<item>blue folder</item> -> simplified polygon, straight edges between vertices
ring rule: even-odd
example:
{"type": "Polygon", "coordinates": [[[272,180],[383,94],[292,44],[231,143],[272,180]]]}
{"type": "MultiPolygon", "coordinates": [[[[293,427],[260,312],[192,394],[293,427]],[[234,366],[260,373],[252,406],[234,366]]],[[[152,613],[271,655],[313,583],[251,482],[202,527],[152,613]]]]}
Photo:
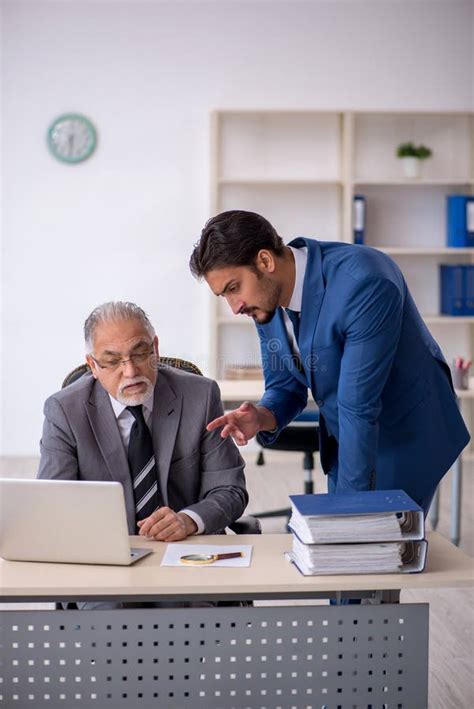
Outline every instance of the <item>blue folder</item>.
{"type": "Polygon", "coordinates": [[[468,316],[474,314],[474,264],[440,264],[440,313],[452,316],[468,316]]]}
{"type": "Polygon", "coordinates": [[[353,237],[354,243],[360,245],[364,244],[365,238],[365,222],[366,200],[364,196],[359,194],[355,194],[353,200],[353,237]]]}
{"type": "MultiPolygon", "coordinates": [[[[424,514],[422,508],[416,503],[402,490],[377,490],[373,491],[362,491],[306,495],[291,495],[290,500],[295,509],[304,517],[365,515],[389,513],[395,513],[399,519],[402,540],[420,540],[424,538],[424,514]]],[[[333,543],[338,543],[336,538],[333,543]]]]}
{"type": "Polygon", "coordinates": [[[447,196],[447,245],[450,247],[474,247],[474,195],[469,195],[453,194],[447,196]]]}

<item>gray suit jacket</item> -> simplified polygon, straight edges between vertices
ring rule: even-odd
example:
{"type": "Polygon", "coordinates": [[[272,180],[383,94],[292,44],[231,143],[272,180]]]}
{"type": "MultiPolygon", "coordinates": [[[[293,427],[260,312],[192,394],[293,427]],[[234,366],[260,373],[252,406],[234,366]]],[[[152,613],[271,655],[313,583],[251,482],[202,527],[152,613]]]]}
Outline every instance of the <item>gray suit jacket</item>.
{"type": "MultiPolygon", "coordinates": [[[[176,511],[187,508],[195,511],[205,523],[205,533],[214,533],[221,530],[242,515],[248,500],[243,472],[244,462],[231,438],[221,439],[219,431],[206,432],[206,424],[223,412],[218,385],[213,380],[160,365],[155,388],[152,421],[152,435],[159,482],[165,503],[176,511]]],[[[40,447],[41,455],[38,478],[82,480],[117,481],[123,485],[129,530],[130,534],[136,534],[134,499],[127,456],[108,394],[90,373],[47,399],[44,408],[45,419],[40,447]]]]}

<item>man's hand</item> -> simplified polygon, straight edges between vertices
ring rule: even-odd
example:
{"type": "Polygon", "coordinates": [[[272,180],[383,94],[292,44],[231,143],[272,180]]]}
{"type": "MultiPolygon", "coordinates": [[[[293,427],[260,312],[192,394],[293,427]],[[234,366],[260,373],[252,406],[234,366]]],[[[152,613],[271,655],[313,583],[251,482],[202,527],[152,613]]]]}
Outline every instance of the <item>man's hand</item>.
{"type": "Polygon", "coordinates": [[[138,522],[139,531],[139,535],[159,541],[173,542],[182,540],[193,534],[197,531],[197,525],[189,516],[184,513],[176,513],[171,508],[163,506],[157,509],[147,518],[138,522]]]}
{"type": "Polygon", "coordinates": [[[230,435],[239,446],[243,446],[260,431],[265,430],[273,430],[277,424],[274,415],[267,409],[263,407],[257,407],[249,402],[244,402],[239,408],[223,416],[216,418],[207,425],[207,430],[211,431],[223,426],[220,436],[224,439],[230,435]]]}

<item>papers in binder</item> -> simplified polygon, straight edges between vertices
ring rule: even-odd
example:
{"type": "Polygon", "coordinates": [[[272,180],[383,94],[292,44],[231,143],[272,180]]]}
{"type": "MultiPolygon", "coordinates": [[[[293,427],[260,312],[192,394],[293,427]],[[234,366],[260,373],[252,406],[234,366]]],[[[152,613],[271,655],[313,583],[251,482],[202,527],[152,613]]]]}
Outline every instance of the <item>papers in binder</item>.
{"type": "Polygon", "coordinates": [[[403,573],[409,573],[422,571],[426,561],[427,541],[415,541],[383,543],[343,544],[305,544],[293,536],[293,548],[289,555],[290,560],[293,561],[303,575],[323,575],[403,573]]]}

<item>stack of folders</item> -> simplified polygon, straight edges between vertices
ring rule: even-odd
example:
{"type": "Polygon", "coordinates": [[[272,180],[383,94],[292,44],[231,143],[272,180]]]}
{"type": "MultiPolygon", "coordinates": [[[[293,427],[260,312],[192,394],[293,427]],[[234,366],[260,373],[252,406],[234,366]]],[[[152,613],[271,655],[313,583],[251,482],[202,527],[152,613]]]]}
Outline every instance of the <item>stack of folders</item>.
{"type": "Polygon", "coordinates": [[[389,573],[406,573],[422,571],[426,562],[427,543],[424,537],[424,511],[402,490],[378,490],[346,493],[290,496],[292,513],[289,525],[293,535],[293,547],[289,557],[304,575],[389,573]]]}

